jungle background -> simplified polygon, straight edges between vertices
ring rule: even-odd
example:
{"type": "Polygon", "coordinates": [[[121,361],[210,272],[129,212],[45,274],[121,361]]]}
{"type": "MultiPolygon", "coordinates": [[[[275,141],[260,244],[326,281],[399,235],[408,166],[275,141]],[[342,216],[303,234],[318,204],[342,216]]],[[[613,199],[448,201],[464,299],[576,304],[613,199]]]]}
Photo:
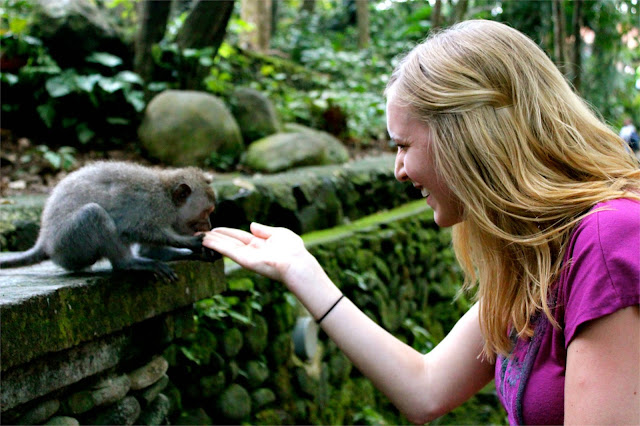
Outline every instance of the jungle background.
{"type": "MultiPolygon", "coordinates": [[[[122,158],[151,163],[160,163],[139,142],[137,131],[149,100],[168,89],[205,91],[231,103],[235,88],[249,87],[265,94],[276,107],[280,121],[298,123],[333,134],[347,146],[351,157],[390,149],[385,126],[383,89],[398,57],[434,30],[467,19],[491,19],[505,22],[531,36],[559,66],[575,88],[617,132],[625,116],[637,123],[640,118],[640,52],[638,48],[640,21],[638,0],[565,0],[531,1],[457,0],[406,1],[392,0],[255,0],[221,1],[187,0],[163,1],[109,0],[3,0],[0,11],[1,77],[2,195],[46,191],[64,175],[92,158],[122,158]],[[50,9],[63,6],[99,15],[105,23],[103,34],[83,32],[73,15],[55,30],[41,12],[44,4],[50,9]]],[[[247,171],[243,164],[213,153],[200,165],[215,171],[247,171]]]]}

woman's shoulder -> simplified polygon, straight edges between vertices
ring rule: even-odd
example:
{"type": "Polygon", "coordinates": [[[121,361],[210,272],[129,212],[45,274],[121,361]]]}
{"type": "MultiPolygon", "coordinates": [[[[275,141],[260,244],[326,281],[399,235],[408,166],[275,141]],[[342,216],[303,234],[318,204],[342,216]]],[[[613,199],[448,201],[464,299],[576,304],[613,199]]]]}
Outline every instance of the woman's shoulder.
{"type": "Polygon", "coordinates": [[[614,312],[625,307],[638,303],[640,295],[640,211],[640,202],[632,199],[617,199],[598,203],[577,227],[571,239],[565,259],[567,267],[561,275],[559,294],[565,317],[565,335],[567,344],[570,342],[578,326],[582,323],[614,312]]]}
{"type": "Polygon", "coordinates": [[[620,198],[606,201],[596,204],[577,227],[572,238],[569,249],[571,255],[574,259],[581,258],[591,264],[603,267],[611,274],[619,270],[629,273],[628,267],[631,267],[637,275],[637,270],[640,266],[640,201],[626,198],[620,198]]]}
{"type": "MultiPolygon", "coordinates": [[[[595,238],[597,242],[604,247],[610,245],[615,247],[619,247],[619,240],[631,240],[640,238],[640,200],[625,198],[620,198],[601,202],[595,205],[577,227],[574,236],[579,239],[584,237],[595,238]]],[[[639,250],[635,253],[640,253],[640,246],[634,247],[639,250]]]]}

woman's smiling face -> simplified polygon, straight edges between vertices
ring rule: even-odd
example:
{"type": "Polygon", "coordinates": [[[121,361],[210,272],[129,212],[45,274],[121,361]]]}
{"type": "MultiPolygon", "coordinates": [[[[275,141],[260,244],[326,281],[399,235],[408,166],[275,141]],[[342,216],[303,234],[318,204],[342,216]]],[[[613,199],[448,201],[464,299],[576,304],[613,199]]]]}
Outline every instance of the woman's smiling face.
{"type": "Polygon", "coordinates": [[[397,146],[397,151],[395,163],[395,178],[401,182],[411,181],[413,185],[421,191],[427,202],[434,210],[434,218],[437,224],[442,227],[449,227],[463,220],[463,207],[461,201],[456,197],[443,180],[436,168],[434,156],[432,154],[432,141],[429,128],[412,113],[409,108],[395,102],[393,91],[391,91],[387,103],[387,126],[390,137],[397,146]]]}

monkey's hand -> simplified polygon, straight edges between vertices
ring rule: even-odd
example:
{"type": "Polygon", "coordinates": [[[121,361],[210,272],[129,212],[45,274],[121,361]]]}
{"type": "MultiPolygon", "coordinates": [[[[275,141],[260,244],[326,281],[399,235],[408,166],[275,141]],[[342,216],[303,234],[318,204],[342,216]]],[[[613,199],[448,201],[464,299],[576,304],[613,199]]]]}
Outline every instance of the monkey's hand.
{"type": "Polygon", "coordinates": [[[182,241],[181,247],[187,248],[191,250],[195,253],[201,252],[203,248],[202,244],[204,237],[204,233],[199,233],[189,236],[184,236],[182,241]]]}
{"type": "Polygon", "coordinates": [[[199,232],[193,236],[197,238],[198,243],[198,247],[188,247],[192,250],[193,254],[192,258],[198,260],[212,262],[216,260],[221,258],[221,254],[203,245],[203,241],[206,233],[199,232]]]}

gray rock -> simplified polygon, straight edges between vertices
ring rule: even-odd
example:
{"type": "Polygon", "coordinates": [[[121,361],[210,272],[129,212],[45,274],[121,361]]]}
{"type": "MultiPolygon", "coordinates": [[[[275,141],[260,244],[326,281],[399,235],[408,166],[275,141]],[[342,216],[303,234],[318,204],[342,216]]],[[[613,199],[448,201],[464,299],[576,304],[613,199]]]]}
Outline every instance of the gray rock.
{"type": "Polygon", "coordinates": [[[261,138],[268,136],[277,132],[279,125],[276,110],[272,102],[263,94],[255,89],[247,88],[239,88],[234,92],[234,96],[232,100],[232,111],[241,131],[245,145],[249,145],[252,142],[261,138]]]}
{"type": "Polygon", "coordinates": [[[253,355],[259,355],[264,351],[268,344],[268,326],[267,321],[262,315],[254,315],[252,320],[253,324],[248,329],[245,333],[245,339],[246,345],[253,355]]]}
{"type": "Polygon", "coordinates": [[[108,405],[124,398],[127,394],[130,388],[131,382],[127,375],[122,375],[122,376],[106,378],[93,386],[91,393],[93,399],[96,406],[108,405]]]}
{"type": "Polygon", "coordinates": [[[48,425],[71,426],[79,426],[80,424],[78,420],[76,418],[67,416],[55,416],[50,419],[45,423],[43,424],[48,425]]]}
{"type": "Polygon", "coordinates": [[[223,390],[226,383],[225,375],[223,371],[219,371],[217,374],[204,376],[200,378],[201,397],[205,398],[209,398],[217,395],[223,390]]]}
{"type": "Polygon", "coordinates": [[[134,390],[145,388],[155,383],[163,377],[168,369],[168,361],[159,355],[146,365],[135,370],[128,375],[131,381],[131,389],[134,390]]]}
{"type": "Polygon", "coordinates": [[[165,374],[162,378],[150,386],[146,388],[140,390],[136,392],[134,396],[139,400],[143,406],[149,405],[160,393],[164,391],[167,386],[169,382],[169,377],[165,374]]]}
{"type": "Polygon", "coordinates": [[[266,388],[261,388],[251,393],[252,400],[254,409],[259,409],[269,404],[270,404],[276,400],[276,396],[274,392],[270,389],[266,388]]]}
{"type": "Polygon", "coordinates": [[[250,415],[252,406],[251,397],[245,388],[237,384],[233,384],[223,392],[218,401],[220,410],[225,418],[236,421],[240,421],[246,418],[250,415]]]}
{"type": "Polygon", "coordinates": [[[164,420],[166,419],[170,411],[171,403],[168,397],[161,393],[160,393],[140,415],[135,424],[148,425],[153,425],[166,424],[164,420]]]}
{"type": "Polygon", "coordinates": [[[71,395],[64,401],[62,409],[62,413],[74,415],[81,414],[87,412],[95,407],[95,403],[92,395],[90,391],[84,390],[75,393],[71,395]]]}
{"type": "Polygon", "coordinates": [[[175,166],[187,166],[202,165],[213,156],[220,162],[235,163],[244,149],[241,132],[234,118],[223,102],[218,98],[205,92],[168,90],[159,94],[150,101],[145,112],[143,120],[138,132],[142,144],[149,154],[167,164],[175,166]]]}
{"type": "Polygon", "coordinates": [[[349,160],[348,151],[339,140],[327,133],[300,126],[285,125],[285,132],[277,133],[258,140],[249,145],[245,162],[253,170],[270,173],[278,172],[296,167],[316,165],[341,164],[349,160]]]}
{"type": "Polygon", "coordinates": [[[141,408],[139,403],[134,396],[128,396],[119,402],[104,409],[91,418],[88,424],[103,425],[130,425],[135,424],[141,412],[141,408]]]}
{"type": "Polygon", "coordinates": [[[39,404],[21,416],[17,422],[17,424],[23,424],[27,425],[32,424],[39,424],[43,422],[48,419],[56,413],[60,407],[60,402],[56,398],[51,400],[45,401],[39,404]]]}
{"type": "Polygon", "coordinates": [[[247,363],[246,368],[246,372],[247,376],[248,384],[250,388],[255,388],[261,385],[269,376],[270,372],[268,367],[266,363],[256,360],[252,360],[247,363]]]}
{"type": "Polygon", "coordinates": [[[224,352],[228,358],[232,358],[236,356],[240,351],[244,343],[243,336],[239,329],[233,328],[225,331],[223,336],[222,343],[224,352]]]}
{"type": "Polygon", "coordinates": [[[33,22],[29,34],[38,37],[43,41],[51,55],[62,68],[72,67],[82,63],[87,56],[94,52],[107,52],[120,56],[125,56],[127,48],[122,36],[108,15],[93,2],[88,0],[38,0],[35,4],[33,22]],[[68,46],[73,46],[72,50],[68,46]]]}
{"type": "Polygon", "coordinates": [[[311,128],[297,123],[286,123],[284,126],[284,131],[289,132],[305,132],[313,134],[324,141],[327,147],[326,153],[328,160],[327,164],[341,164],[347,162],[349,159],[349,152],[341,141],[330,133],[311,128]]]}
{"type": "Polygon", "coordinates": [[[301,133],[276,133],[276,134],[260,139],[248,146],[245,164],[253,170],[261,172],[274,173],[297,167],[322,164],[325,157],[325,147],[319,138],[313,138],[307,134],[301,133]]]}
{"type": "Polygon", "coordinates": [[[312,376],[305,368],[299,367],[295,369],[295,375],[299,389],[306,395],[310,397],[316,397],[318,392],[319,386],[319,378],[312,376]]]}

